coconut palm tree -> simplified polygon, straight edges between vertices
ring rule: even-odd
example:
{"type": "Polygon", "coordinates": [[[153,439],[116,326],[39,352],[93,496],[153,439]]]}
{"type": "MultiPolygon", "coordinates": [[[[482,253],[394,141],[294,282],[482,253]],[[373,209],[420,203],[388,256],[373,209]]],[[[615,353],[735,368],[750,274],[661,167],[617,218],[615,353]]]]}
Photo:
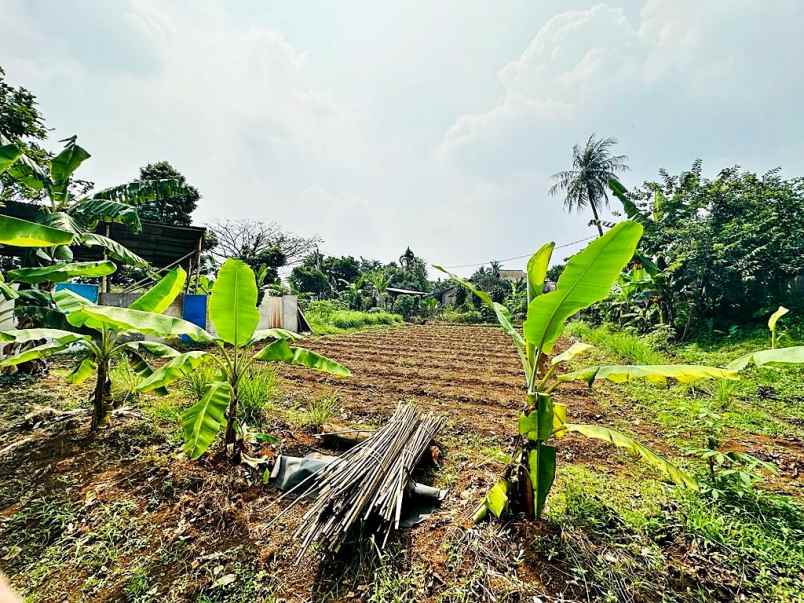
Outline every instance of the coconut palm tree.
{"type": "Polygon", "coordinates": [[[611,149],[618,141],[613,138],[596,139],[593,133],[582,148],[575,144],[572,150],[572,165],[570,169],[556,173],[552,177],[555,182],[548,191],[552,195],[564,194],[564,206],[569,211],[580,211],[588,206],[592,211],[599,234],[604,235],[599,215],[599,210],[602,204],[608,205],[607,187],[609,179],[616,178],[617,174],[629,169],[626,163],[627,155],[612,155],[611,149]]]}

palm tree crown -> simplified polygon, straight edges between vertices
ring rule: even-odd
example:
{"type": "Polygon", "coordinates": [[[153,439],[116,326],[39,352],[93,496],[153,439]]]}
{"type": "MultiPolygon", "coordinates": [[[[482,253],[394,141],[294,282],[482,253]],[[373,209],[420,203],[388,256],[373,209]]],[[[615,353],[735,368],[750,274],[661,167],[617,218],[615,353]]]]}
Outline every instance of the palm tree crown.
{"type": "Polygon", "coordinates": [[[618,173],[629,169],[626,163],[627,155],[611,155],[611,149],[618,141],[613,138],[596,139],[593,133],[582,148],[577,144],[573,146],[571,169],[553,174],[554,183],[549,190],[550,195],[564,194],[564,207],[569,211],[579,211],[587,206],[592,210],[595,223],[601,236],[603,232],[598,213],[602,203],[608,206],[607,184],[609,179],[615,178],[618,173]]]}

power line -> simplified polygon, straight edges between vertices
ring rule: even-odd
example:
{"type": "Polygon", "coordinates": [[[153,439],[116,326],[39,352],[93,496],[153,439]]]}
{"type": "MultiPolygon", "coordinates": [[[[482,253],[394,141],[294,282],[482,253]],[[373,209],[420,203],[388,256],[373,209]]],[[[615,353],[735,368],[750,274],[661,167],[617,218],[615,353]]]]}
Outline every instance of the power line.
{"type": "MultiPolygon", "coordinates": [[[[495,259],[480,262],[458,265],[443,266],[447,268],[453,269],[458,268],[465,268],[483,265],[495,261],[502,263],[509,261],[531,257],[532,253],[526,254],[497,260],[495,259]]],[[[595,235],[581,239],[561,244],[555,246],[555,249],[559,249],[571,246],[596,238],[598,237],[595,235]]]]}

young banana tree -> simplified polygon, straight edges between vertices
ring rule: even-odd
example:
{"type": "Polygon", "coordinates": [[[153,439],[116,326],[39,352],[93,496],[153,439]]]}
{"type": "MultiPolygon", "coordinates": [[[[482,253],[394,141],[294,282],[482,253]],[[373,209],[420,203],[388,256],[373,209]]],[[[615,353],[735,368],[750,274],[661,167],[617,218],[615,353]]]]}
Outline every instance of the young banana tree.
{"type": "Polygon", "coordinates": [[[129,357],[144,377],[152,372],[142,356],[148,354],[163,357],[178,357],[180,352],[162,343],[130,340],[136,334],[167,338],[185,335],[198,342],[212,341],[211,336],[199,327],[187,321],[161,314],[172,302],[181,291],[187,275],[180,267],[169,273],[127,308],[96,305],[68,290],[57,291],[53,296],[56,305],[65,316],[67,322],[75,331],[49,328],[15,329],[3,332],[2,336],[17,344],[24,344],[44,340],[45,342],[0,361],[0,367],[8,367],[58,354],[72,354],[77,363],[67,377],[67,381],[75,385],[95,375],[95,385],[91,397],[93,412],[91,430],[95,431],[105,422],[111,409],[111,387],[110,370],[114,361],[124,355],[129,357]]]}
{"type": "Polygon", "coordinates": [[[768,325],[771,337],[771,348],[748,353],[734,360],[725,367],[730,370],[741,371],[753,364],[759,367],[768,365],[772,367],[789,364],[804,364],[804,346],[794,346],[781,348],[777,348],[777,337],[776,328],[778,320],[790,311],[781,305],[769,318],[768,325]]]}
{"type": "Polygon", "coordinates": [[[582,354],[592,346],[577,343],[559,355],[550,356],[567,320],[581,310],[606,298],[620,273],[631,259],[642,232],[642,225],[627,221],[617,225],[569,260],[553,291],[543,294],[543,286],[554,244],[546,244],[531,257],[527,266],[528,309],[521,333],[513,327],[509,311],[471,283],[436,266],[474,294],[493,310],[500,326],[513,340],[525,374],[526,398],[519,421],[515,450],[502,478],[491,489],[474,515],[479,522],[490,512],[498,517],[512,508],[518,508],[534,518],[540,517],[554,480],[556,469],[556,447],[550,442],[571,433],[602,440],[625,449],[662,472],[680,486],[698,488],[695,480],[669,462],[628,436],[606,427],[568,423],[566,405],[553,401],[553,393],[563,382],[582,379],[588,382],[603,379],[619,382],[640,378],[659,381],[670,378],[685,382],[706,378],[736,379],[734,371],[691,365],[630,366],[601,366],[561,375],[557,371],[560,365],[582,354]]]}
{"type": "Polygon", "coordinates": [[[111,257],[120,263],[143,268],[149,267],[147,262],[124,246],[109,238],[93,232],[99,222],[114,222],[126,224],[136,233],[142,228],[136,205],[173,194],[180,184],[175,180],[136,181],[102,190],[83,197],[74,195],[73,174],[90,155],[87,151],[77,144],[74,136],[62,141],[65,145],[64,149],[52,158],[44,168],[27,158],[18,146],[12,143],[0,145],[0,172],[7,171],[10,176],[35,194],[43,196],[49,202],[42,206],[42,213],[36,221],[71,233],[69,240],[49,250],[40,250],[36,257],[45,261],[72,261],[70,246],[101,247],[111,257]]]}
{"type": "Polygon", "coordinates": [[[291,346],[292,341],[300,337],[294,333],[281,329],[256,330],[260,319],[257,304],[258,292],[254,272],[241,260],[229,259],[224,262],[215,280],[209,303],[209,314],[218,336],[205,335],[217,345],[217,353],[191,352],[174,356],[162,367],[154,372],[140,383],[137,389],[143,392],[164,390],[166,386],[187,375],[207,356],[218,366],[218,377],[208,386],[203,398],[182,414],[185,453],[192,459],[199,458],[215,440],[219,432],[225,427],[225,443],[227,452],[233,460],[239,454],[238,441],[242,434],[238,419],[238,390],[241,380],[257,361],[280,362],[297,365],[343,377],[351,375],[349,369],[330,359],[305,349],[291,346]],[[252,348],[258,343],[268,340],[274,340],[255,354],[252,348]]]}

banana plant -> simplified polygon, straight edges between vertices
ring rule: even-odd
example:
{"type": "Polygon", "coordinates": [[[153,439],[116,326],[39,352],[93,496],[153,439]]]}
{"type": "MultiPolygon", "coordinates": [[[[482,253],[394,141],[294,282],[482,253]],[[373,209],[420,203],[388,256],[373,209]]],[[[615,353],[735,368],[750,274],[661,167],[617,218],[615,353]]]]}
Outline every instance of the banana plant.
{"type": "Polygon", "coordinates": [[[165,338],[172,338],[184,335],[198,342],[207,342],[213,339],[206,331],[187,321],[161,314],[173,301],[181,291],[187,274],[179,267],[166,275],[127,308],[96,305],[68,290],[57,291],[53,296],[55,304],[64,315],[72,330],[41,328],[8,330],[2,334],[18,345],[44,340],[45,342],[0,361],[0,367],[11,367],[29,361],[59,354],[69,354],[75,357],[76,365],[66,378],[69,383],[78,384],[95,375],[95,385],[91,398],[93,410],[91,428],[93,432],[106,422],[111,409],[111,386],[110,371],[113,361],[126,354],[142,376],[149,376],[152,370],[142,355],[175,358],[183,355],[164,343],[131,340],[135,334],[165,338]]]}
{"type": "Polygon", "coordinates": [[[628,451],[662,472],[680,486],[696,490],[697,482],[682,470],[627,435],[603,426],[570,423],[567,419],[567,406],[553,400],[553,394],[565,381],[581,379],[591,383],[602,378],[617,382],[640,378],[655,380],[674,379],[685,382],[706,378],[737,379],[736,374],[730,370],[690,365],[662,366],[599,366],[559,376],[558,370],[562,364],[580,356],[592,347],[586,344],[576,344],[561,354],[551,356],[567,320],[583,309],[606,298],[621,272],[631,260],[643,230],[640,224],[628,221],[618,224],[569,260],[553,291],[543,294],[543,285],[555,243],[544,244],[530,259],[526,269],[528,306],[521,333],[514,327],[508,309],[468,281],[450,273],[442,267],[435,266],[473,293],[494,312],[501,329],[512,338],[525,374],[526,397],[518,424],[518,433],[513,453],[502,477],[490,490],[473,517],[479,522],[490,513],[498,517],[516,508],[537,519],[541,516],[556,474],[556,448],[551,442],[571,433],[605,441],[628,451]]]}
{"type": "Polygon", "coordinates": [[[76,143],[76,135],[61,141],[65,143],[64,149],[52,158],[44,168],[31,161],[13,143],[0,146],[0,171],[7,171],[10,176],[36,194],[44,196],[48,203],[43,206],[38,223],[72,233],[70,239],[47,252],[43,251],[37,254],[38,258],[47,261],[72,260],[71,246],[100,247],[112,258],[123,264],[144,268],[148,268],[148,263],[126,247],[107,237],[93,232],[99,222],[109,223],[113,222],[125,224],[136,233],[142,228],[136,205],[173,194],[180,185],[177,180],[136,181],[109,188],[81,197],[76,197],[72,191],[73,174],[91,155],[76,143]]]}
{"type": "Polygon", "coordinates": [[[790,364],[804,364],[804,346],[793,346],[781,348],[777,347],[777,339],[776,328],[778,320],[790,311],[781,305],[769,318],[768,325],[771,337],[771,348],[748,353],[739,357],[728,364],[725,368],[736,371],[741,371],[753,364],[758,367],[769,366],[773,367],[790,364]]]}
{"type": "Polygon", "coordinates": [[[227,454],[234,460],[239,454],[238,443],[244,434],[238,423],[238,390],[241,380],[257,361],[278,362],[301,366],[343,377],[351,375],[349,369],[330,359],[291,344],[300,336],[289,331],[277,328],[258,330],[259,314],[257,307],[258,290],[254,273],[250,267],[240,260],[227,259],[221,267],[215,280],[209,302],[209,313],[217,335],[213,337],[204,331],[209,341],[214,341],[218,353],[191,352],[174,356],[162,367],[153,372],[138,385],[137,389],[142,392],[156,391],[163,392],[167,386],[190,373],[207,356],[217,365],[218,376],[207,388],[202,398],[182,414],[184,451],[191,459],[197,459],[212,445],[221,430],[225,428],[225,442],[227,454]],[[257,343],[272,341],[256,353],[252,349],[257,343]]]}

